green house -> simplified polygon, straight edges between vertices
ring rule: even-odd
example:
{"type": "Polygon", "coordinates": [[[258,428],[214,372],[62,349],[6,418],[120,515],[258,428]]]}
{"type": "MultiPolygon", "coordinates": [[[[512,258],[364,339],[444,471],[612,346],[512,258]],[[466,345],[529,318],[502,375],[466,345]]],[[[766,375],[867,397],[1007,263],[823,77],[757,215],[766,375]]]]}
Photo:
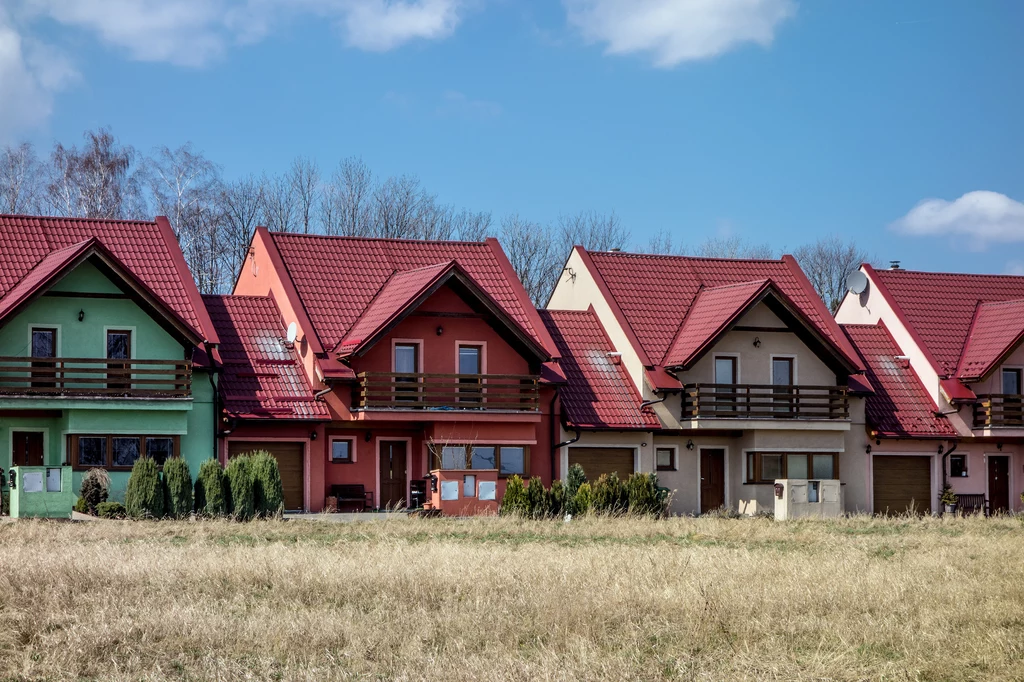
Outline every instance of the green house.
{"type": "Polygon", "coordinates": [[[98,466],[108,470],[112,481],[111,499],[122,500],[130,470],[137,457],[148,455],[161,462],[168,457],[184,456],[195,473],[203,460],[215,455],[216,334],[167,220],[147,222],[0,216],[0,464],[6,472],[13,466],[72,466],[75,491],[85,470],[98,466]]]}

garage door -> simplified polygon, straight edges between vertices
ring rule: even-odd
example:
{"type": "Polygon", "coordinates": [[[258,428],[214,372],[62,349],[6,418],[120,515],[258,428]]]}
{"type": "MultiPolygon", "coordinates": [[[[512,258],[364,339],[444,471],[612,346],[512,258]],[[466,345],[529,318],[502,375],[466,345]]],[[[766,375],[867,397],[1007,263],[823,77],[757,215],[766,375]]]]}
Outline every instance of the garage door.
{"type": "Polygon", "coordinates": [[[911,510],[923,514],[931,514],[931,456],[874,456],[873,461],[874,499],[874,509],[876,513],[900,514],[911,510]]]}
{"type": "Polygon", "coordinates": [[[282,483],[286,510],[302,510],[304,506],[304,466],[303,443],[298,442],[230,441],[229,446],[229,457],[258,450],[265,450],[274,455],[278,462],[282,483]]]}
{"type": "Polygon", "coordinates": [[[620,478],[624,479],[634,472],[634,450],[630,448],[605,448],[571,447],[568,454],[569,465],[578,463],[582,466],[589,481],[596,481],[600,475],[616,472],[620,478]]]}

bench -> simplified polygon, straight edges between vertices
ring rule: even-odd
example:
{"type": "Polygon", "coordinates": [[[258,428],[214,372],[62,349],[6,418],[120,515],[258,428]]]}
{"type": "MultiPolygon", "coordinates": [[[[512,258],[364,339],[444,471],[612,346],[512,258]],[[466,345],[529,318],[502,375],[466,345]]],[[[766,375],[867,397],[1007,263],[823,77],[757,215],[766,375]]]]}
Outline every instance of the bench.
{"type": "Polygon", "coordinates": [[[361,510],[370,509],[373,505],[373,493],[370,491],[366,491],[362,484],[335,484],[331,486],[332,496],[337,497],[337,503],[339,510],[344,505],[357,505],[361,510]]]}
{"type": "Polygon", "coordinates": [[[987,516],[989,512],[988,502],[984,494],[957,494],[957,512],[964,515],[973,514],[980,512],[987,516]]]}

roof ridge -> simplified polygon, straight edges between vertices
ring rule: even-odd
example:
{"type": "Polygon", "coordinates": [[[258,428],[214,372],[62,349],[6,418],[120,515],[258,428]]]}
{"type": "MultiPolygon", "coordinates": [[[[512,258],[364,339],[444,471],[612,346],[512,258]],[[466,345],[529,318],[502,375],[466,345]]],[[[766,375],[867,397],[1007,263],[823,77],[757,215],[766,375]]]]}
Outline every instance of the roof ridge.
{"type": "Polygon", "coordinates": [[[151,224],[155,224],[155,220],[130,219],[118,218],[97,218],[77,216],[70,217],[66,216],[43,216],[28,214],[20,214],[0,213],[0,218],[12,218],[27,219],[44,222],[45,221],[64,221],[87,222],[118,223],[151,224]]]}
{"type": "Polygon", "coordinates": [[[667,254],[645,253],[618,251],[587,251],[592,255],[603,255],[636,257],[653,258],[662,258],[675,260],[698,261],[715,261],[734,262],[757,263],[784,263],[783,259],[753,258],[743,258],[699,256],[684,254],[667,254]]]}
{"type": "Polygon", "coordinates": [[[892,273],[949,277],[967,277],[990,278],[1009,278],[1024,281],[1024,275],[1009,274],[956,272],[915,270],[900,268],[897,269],[887,268],[873,270],[876,273],[883,273],[887,274],[892,273]]]}
{"type": "Polygon", "coordinates": [[[436,244],[479,246],[487,246],[486,242],[478,241],[405,238],[379,237],[352,235],[341,235],[307,234],[268,230],[269,234],[275,237],[283,236],[291,238],[305,238],[335,240],[345,240],[396,243],[410,243],[421,244],[425,243],[436,244]]]}

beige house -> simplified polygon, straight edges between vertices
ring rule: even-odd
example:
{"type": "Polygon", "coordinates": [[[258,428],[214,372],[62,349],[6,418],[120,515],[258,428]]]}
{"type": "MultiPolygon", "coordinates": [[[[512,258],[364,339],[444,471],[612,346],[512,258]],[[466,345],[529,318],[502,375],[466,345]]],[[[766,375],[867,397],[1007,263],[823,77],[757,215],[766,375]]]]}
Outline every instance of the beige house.
{"type": "Polygon", "coordinates": [[[565,389],[558,469],[564,476],[569,464],[580,462],[591,479],[606,471],[658,471],[660,483],[672,489],[674,513],[702,513],[724,506],[752,514],[773,509],[774,481],[781,478],[844,479],[847,467],[853,468],[846,450],[851,429],[865,430],[855,419],[866,385],[861,376],[864,364],[790,255],[778,260],[734,260],[645,255],[616,252],[590,252],[578,246],[572,252],[547,305],[547,318],[560,351],[569,386],[565,389]],[[576,311],[579,319],[600,326],[601,342],[567,344],[575,318],[556,311],[576,311]],[[601,368],[609,366],[628,380],[631,396],[607,394],[601,368]],[[567,361],[587,370],[570,371],[567,361]]]}

